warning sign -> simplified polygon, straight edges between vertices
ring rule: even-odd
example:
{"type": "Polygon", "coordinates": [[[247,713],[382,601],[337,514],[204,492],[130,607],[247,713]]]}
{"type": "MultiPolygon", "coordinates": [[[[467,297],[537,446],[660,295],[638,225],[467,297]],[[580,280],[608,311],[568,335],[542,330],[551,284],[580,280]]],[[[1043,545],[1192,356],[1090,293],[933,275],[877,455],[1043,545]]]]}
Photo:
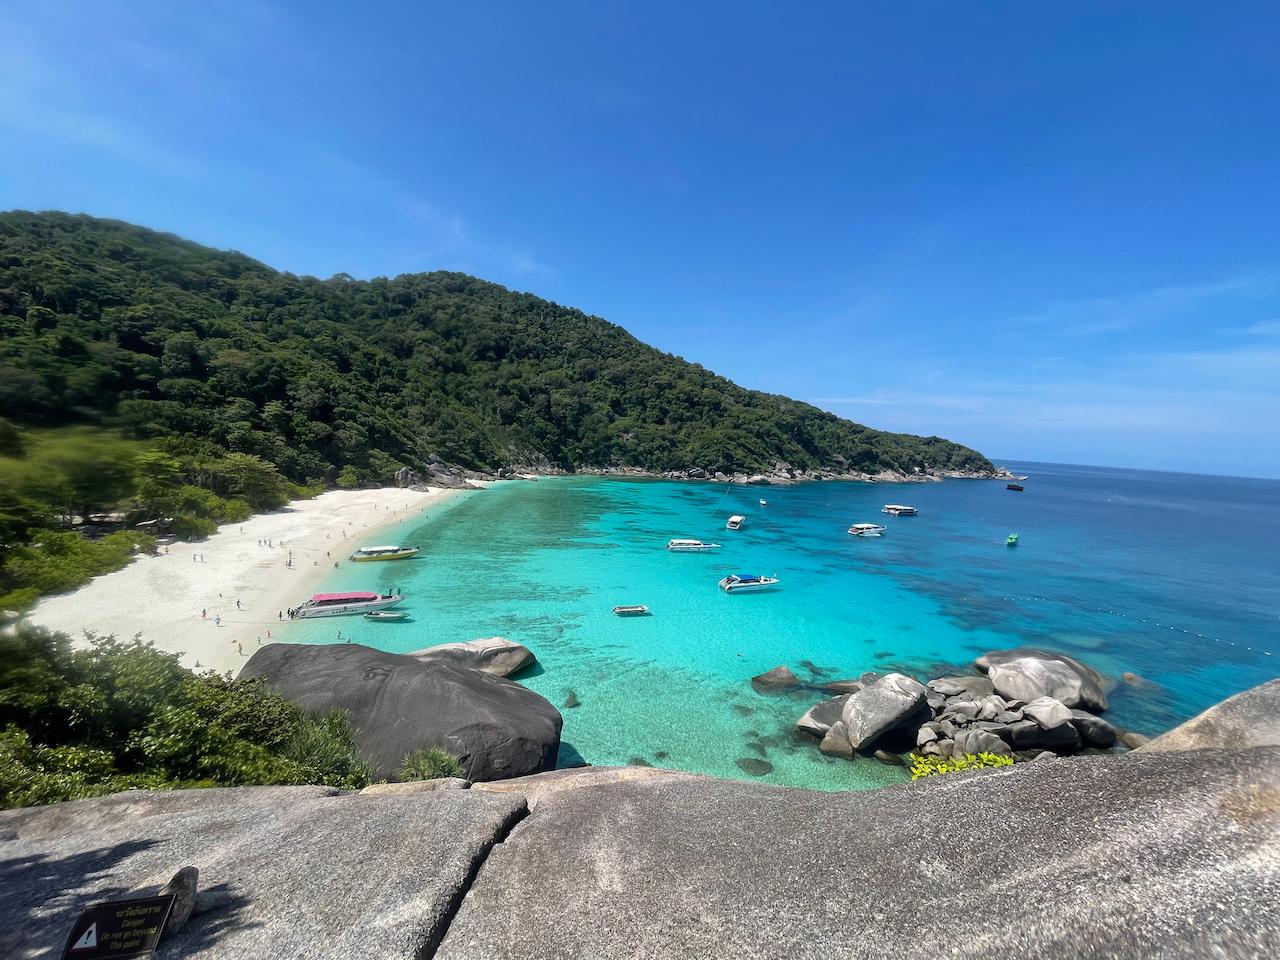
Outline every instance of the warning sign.
{"type": "Polygon", "coordinates": [[[148,956],[155,950],[175,899],[173,895],[105,902],[90,906],[73,925],[62,956],[63,960],[122,960],[148,956]]]}

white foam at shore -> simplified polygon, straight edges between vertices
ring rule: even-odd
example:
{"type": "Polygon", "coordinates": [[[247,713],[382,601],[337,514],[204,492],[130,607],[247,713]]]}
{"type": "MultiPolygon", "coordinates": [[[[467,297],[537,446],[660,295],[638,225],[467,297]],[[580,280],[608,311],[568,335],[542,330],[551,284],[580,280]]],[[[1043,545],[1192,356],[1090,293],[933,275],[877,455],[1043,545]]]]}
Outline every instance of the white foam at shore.
{"type": "Polygon", "coordinates": [[[310,596],[315,583],[331,572],[334,561],[344,562],[355,547],[374,543],[376,530],[405,519],[461,491],[432,488],[426,490],[384,489],[327,492],[311,500],[294,501],[278,511],[254,516],[242,524],[227,524],[203,542],[169,544],[167,554],[140,557],[124,569],[99,577],[74,592],[44,599],[30,612],[29,621],[69,634],[81,645],[84,631],[124,638],[139,634],[159,649],[182,653],[185,666],[237,672],[261,641],[279,639],[280,613],[310,596]]]}

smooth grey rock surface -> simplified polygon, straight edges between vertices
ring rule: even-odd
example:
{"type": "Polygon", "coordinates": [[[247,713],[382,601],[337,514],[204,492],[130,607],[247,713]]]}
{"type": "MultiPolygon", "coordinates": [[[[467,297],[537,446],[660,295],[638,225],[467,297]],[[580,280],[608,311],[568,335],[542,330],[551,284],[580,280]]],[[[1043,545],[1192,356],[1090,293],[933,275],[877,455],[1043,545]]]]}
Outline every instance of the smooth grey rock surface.
{"type": "Polygon", "coordinates": [[[979,729],[967,729],[961,731],[956,735],[953,748],[955,754],[975,755],[981,753],[989,753],[1003,755],[1011,753],[1011,746],[994,733],[979,729]]]}
{"type": "Polygon", "coordinates": [[[1061,751],[1073,751],[1079,748],[1081,740],[1078,730],[1069,722],[1050,728],[1044,728],[1032,720],[1022,720],[1004,727],[1002,733],[1016,749],[1046,748],[1061,751]]]}
{"type": "Polygon", "coordinates": [[[519,795],[525,798],[531,811],[543,798],[565,791],[592,788],[623,782],[683,779],[709,779],[700,775],[662,768],[635,766],[593,766],[573,769],[555,770],[514,779],[474,784],[473,791],[519,795]]]}
{"type": "Polygon", "coordinates": [[[975,661],[976,666],[987,673],[996,691],[1007,699],[1030,701],[1042,696],[1054,697],[1070,707],[1077,707],[1094,712],[1105,711],[1109,705],[1104,690],[1104,681],[1100,674],[1073,657],[1053,651],[1031,647],[1019,647],[1007,650],[988,652],[975,661]]]}
{"type": "Polygon", "coordinates": [[[764,688],[794,687],[799,685],[799,679],[790,668],[785,665],[780,665],[763,674],[752,677],[751,681],[754,686],[764,688]]]}
{"type": "Polygon", "coordinates": [[[960,696],[970,700],[977,700],[993,693],[993,685],[987,677],[977,676],[950,676],[929,681],[925,686],[946,696],[960,696]]]}
{"type": "Polygon", "coordinates": [[[992,663],[988,674],[997,693],[1005,697],[1029,702],[1046,697],[1056,699],[1068,707],[1077,707],[1094,711],[1104,710],[1109,703],[1100,688],[1086,680],[1070,665],[1060,660],[1026,657],[992,663]]]}
{"type": "Polygon", "coordinates": [[[496,676],[507,677],[536,663],[535,655],[526,646],[501,637],[493,637],[438,645],[407,654],[423,661],[443,659],[464,667],[470,667],[496,676]]]}
{"type": "Polygon", "coordinates": [[[1280,745],[1280,678],[1242,692],[1219,703],[1175,728],[1136,747],[1137,751],[1150,752],[1280,745]]]}
{"type": "Polygon", "coordinates": [[[1044,729],[1054,728],[1071,721],[1073,712],[1062,702],[1051,697],[1040,697],[1026,703],[1022,709],[1025,718],[1033,720],[1044,729]]]}
{"type": "Polygon", "coordinates": [[[122,793],[108,797],[0,813],[0,957],[39,960],[60,957],[69,928],[81,910],[96,901],[154,892],[179,867],[190,864],[199,869],[199,900],[215,907],[195,914],[155,955],[160,960],[276,960],[281,957],[338,960],[372,957],[415,960],[437,941],[476,864],[526,809],[523,797],[450,790],[404,797],[345,794],[324,787],[261,787],[228,789],[122,793]]]}
{"type": "Polygon", "coordinates": [[[264,677],[270,686],[308,711],[349,710],[357,733],[356,748],[381,778],[395,778],[406,755],[419,748],[439,747],[459,758],[469,781],[500,779],[554,768],[559,745],[562,720],[559,710],[539,695],[510,680],[441,660],[421,660],[413,656],[387,653],[357,644],[277,644],[260,647],[241,671],[241,678],[264,677]]]}
{"type": "Polygon", "coordinates": [[[443,960],[643,957],[649,960],[732,957],[739,960],[852,956],[869,960],[1051,956],[1054,960],[1254,958],[1280,953],[1280,749],[1247,751],[1087,757],[942,776],[871,792],[832,794],[706,779],[623,782],[549,794],[486,860],[436,955],[443,960]],[[937,903],[942,889],[948,902],[973,902],[981,922],[921,922],[920,905],[937,903]],[[834,855],[823,855],[839,837],[852,838],[834,855]],[[839,897],[798,895],[816,890],[839,890],[839,897]]]}
{"type": "Polygon", "coordinates": [[[844,706],[853,694],[846,694],[820,702],[812,707],[798,720],[796,725],[799,730],[819,738],[823,737],[833,724],[840,720],[844,706]]]}
{"type": "Polygon", "coordinates": [[[1071,712],[1071,723],[1078,731],[1082,740],[1087,744],[1102,748],[1112,747],[1117,741],[1117,729],[1107,721],[1088,712],[1073,708],[1071,712]]]}
{"type": "Polygon", "coordinates": [[[846,679],[827,682],[822,686],[825,691],[834,695],[842,695],[856,692],[862,688],[863,684],[859,680],[846,679]]]}
{"type": "Polygon", "coordinates": [[[843,707],[841,719],[852,748],[858,750],[865,748],[881,736],[919,713],[925,702],[925,687],[916,680],[899,673],[893,673],[885,676],[852,695],[843,707]]]}

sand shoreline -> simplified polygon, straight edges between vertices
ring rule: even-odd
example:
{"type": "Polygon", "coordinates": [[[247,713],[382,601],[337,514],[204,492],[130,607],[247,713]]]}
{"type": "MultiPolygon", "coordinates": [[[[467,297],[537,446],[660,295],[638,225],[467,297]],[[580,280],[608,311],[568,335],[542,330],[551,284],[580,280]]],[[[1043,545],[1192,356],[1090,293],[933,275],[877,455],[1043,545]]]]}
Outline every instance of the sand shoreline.
{"type": "Polygon", "coordinates": [[[276,640],[288,621],[281,613],[316,591],[312,588],[357,546],[378,543],[377,532],[464,491],[439,488],[421,490],[382,488],[370,490],[327,492],[311,500],[294,501],[278,511],[256,515],[241,524],[226,524],[204,541],[169,543],[168,553],[141,557],[123,569],[97,578],[73,592],[44,599],[28,615],[30,622],[69,634],[77,645],[85,644],[84,631],[126,638],[138,634],[161,650],[180,653],[187,668],[237,672],[262,641],[276,640]]]}

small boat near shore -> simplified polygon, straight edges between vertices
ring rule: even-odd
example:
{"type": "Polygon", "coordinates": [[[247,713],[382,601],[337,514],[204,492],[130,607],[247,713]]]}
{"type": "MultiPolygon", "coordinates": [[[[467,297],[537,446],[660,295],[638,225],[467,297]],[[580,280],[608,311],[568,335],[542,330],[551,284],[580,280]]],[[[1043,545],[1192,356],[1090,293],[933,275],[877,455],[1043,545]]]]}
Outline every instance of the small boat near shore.
{"type": "Polygon", "coordinates": [[[916,516],[919,510],[913,506],[897,504],[887,504],[882,507],[882,512],[894,516],[916,516]]]}
{"type": "Polygon", "coordinates": [[[288,612],[290,619],[308,619],[325,617],[359,615],[391,608],[403,601],[402,595],[384,595],[372,592],[317,593],[306,601],[288,612]]]}
{"type": "Polygon", "coordinates": [[[666,549],[673,552],[701,552],[713,550],[722,548],[720,544],[712,542],[710,543],[692,539],[673,539],[668,542],[666,549]]]}
{"type": "Polygon", "coordinates": [[[851,526],[847,532],[852,535],[862,537],[879,537],[885,532],[887,528],[881,525],[870,523],[858,523],[851,526]]]}
{"type": "Polygon", "coordinates": [[[1021,484],[1012,482],[1006,484],[1006,489],[1010,491],[1018,492],[1022,492],[1024,488],[1021,484]]]}
{"type": "Polygon", "coordinates": [[[364,614],[363,619],[378,622],[396,622],[405,620],[409,614],[402,611],[390,610],[375,610],[364,614]]]}
{"type": "Polygon", "coordinates": [[[728,520],[726,524],[726,529],[733,530],[739,530],[745,522],[745,516],[739,515],[733,515],[728,520]]]}
{"type": "Polygon", "coordinates": [[[416,546],[406,546],[388,545],[386,546],[378,546],[360,547],[350,555],[349,559],[353,562],[364,562],[407,559],[415,556],[420,552],[420,548],[416,546]]]}
{"type": "Polygon", "coordinates": [[[740,575],[730,575],[720,580],[718,585],[727,593],[742,591],[749,591],[765,589],[776,585],[779,581],[777,577],[770,577],[755,575],[738,574],[740,575]]]}
{"type": "Polygon", "coordinates": [[[645,605],[621,605],[612,607],[612,611],[615,615],[626,617],[644,616],[649,614],[649,608],[645,605]]]}

